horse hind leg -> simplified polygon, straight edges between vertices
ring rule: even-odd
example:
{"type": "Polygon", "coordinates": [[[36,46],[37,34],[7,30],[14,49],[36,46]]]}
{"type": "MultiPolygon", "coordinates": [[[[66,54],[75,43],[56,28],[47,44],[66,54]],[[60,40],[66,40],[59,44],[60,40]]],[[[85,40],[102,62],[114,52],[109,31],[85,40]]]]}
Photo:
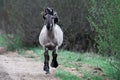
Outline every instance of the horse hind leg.
{"type": "Polygon", "coordinates": [[[44,68],[44,72],[45,70],[47,75],[49,72],[49,58],[48,49],[45,49],[44,56],[44,60],[45,58],[44,63],[44,67],[43,70],[44,68]]]}
{"type": "Polygon", "coordinates": [[[58,67],[57,56],[56,50],[57,49],[53,50],[52,54],[53,58],[52,60],[51,67],[55,67],[54,68],[58,67]]]}

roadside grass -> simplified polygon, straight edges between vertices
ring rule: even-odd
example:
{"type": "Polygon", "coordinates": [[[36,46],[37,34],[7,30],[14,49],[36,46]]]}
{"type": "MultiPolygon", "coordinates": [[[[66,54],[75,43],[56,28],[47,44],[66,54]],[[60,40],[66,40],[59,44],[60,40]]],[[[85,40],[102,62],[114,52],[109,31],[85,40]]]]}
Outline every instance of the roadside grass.
{"type": "MultiPolygon", "coordinates": [[[[77,72],[81,73],[85,76],[80,77],[79,80],[108,80],[106,79],[111,80],[118,80],[120,79],[119,74],[120,76],[120,72],[117,71],[111,64],[111,63],[115,64],[115,62],[119,62],[118,61],[111,57],[105,57],[92,53],[84,53],[74,52],[62,50],[59,50],[58,53],[58,59],[59,65],[63,65],[64,67],[75,68],[77,72]],[[89,65],[94,68],[95,67],[96,69],[96,67],[100,69],[101,69],[101,71],[105,74],[101,75],[95,74],[94,73],[92,69],[91,70],[87,70],[87,67],[86,69],[82,68],[85,66],[83,66],[84,64],[89,65]]],[[[66,79],[70,77],[68,76],[67,75],[69,74],[74,76],[74,75],[70,73],[58,68],[57,73],[56,71],[56,75],[58,78],[59,76],[61,80],[78,80],[78,78],[79,77],[75,76],[77,78],[71,79],[73,78],[69,79],[66,79]],[[65,75],[67,76],[64,76],[65,75]]],[[[31,48],[31,50],[33,50],[36,54],[40,56],[40,57],[43,62],[44,57],[43,52],[43,50],[39,48],[31,48]]],[[[51,54],[51,50],[49,53],[50,57],[51,58],[52,58],[51,54]]]]}
{"type": "Polygon", "coordinates": [[[63,70],[64,69],[58,68],[56,72],[55,76],[60,78],[62,80],[79,80],[81,79],[75,76],[77,75],[74,75],[68,72],[63,70]]]}

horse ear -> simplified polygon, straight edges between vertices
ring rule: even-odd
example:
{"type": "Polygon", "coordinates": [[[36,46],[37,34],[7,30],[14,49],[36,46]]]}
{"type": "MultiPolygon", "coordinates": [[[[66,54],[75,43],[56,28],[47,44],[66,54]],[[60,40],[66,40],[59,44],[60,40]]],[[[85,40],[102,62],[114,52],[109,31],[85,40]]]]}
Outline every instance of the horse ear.
{"type": "Polygon", "coordinates": [[[54,19],[54,23],[58,23],[59,19],[58,21],[58,17],[57,17],[55,18],[54,19]]]}
{"type": "Polygon", "coordinates": [[[57,12],[54,11],[54,16],[57,16],[57,12]]]}
{"type": "Polygon", "coordinates": [[[59,19],[57,13],[58,12],[54,12],[54,22],[57,23],[58,23],[59,19]]]}

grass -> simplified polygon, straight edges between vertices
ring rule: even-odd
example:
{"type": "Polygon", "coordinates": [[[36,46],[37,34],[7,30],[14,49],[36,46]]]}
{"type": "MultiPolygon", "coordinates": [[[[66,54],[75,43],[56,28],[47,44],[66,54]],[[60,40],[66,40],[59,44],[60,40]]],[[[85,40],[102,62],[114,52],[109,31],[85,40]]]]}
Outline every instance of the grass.
{"type": "MultiPolygon", "coordinates": [[[[83,54],[76,52],[72,52],[63,50],[59,50],[58,53],[58,61],[60,65],[64,65],[66,67],[72,68],[76,68],[76,70],[80,73],[84,74],[83,78],[82,76],[81,79],[78,79],[78,77],[72,74],[70,74],[70,73],[58,68],[57,73],[56,71],[56,75],[58,78],[59,76],[61,80],[106,80],[104,79],[114,80],[118,80],[120,79],[119,75],[120,75],[118,71],[112,66],[111,65],[110,63],[113,62],[114,65],[114,62],[118,62],[118,61],[114,59],[115,60],[111,60],[111,58],[109,57],[105,57],[92,53],[83,53],[83,54]],[[89,64],[89,65],[101,68],[102,70],[105,74],[105,76],[99,76],[101,75],[92,74],[89,70],[88,72],[86,68],[86,70],[83,69],[82,71],[81,66],[84,64],[89,64]],[[76,78],[72,79],[72,78],[69,79],[69,76],[73,76],[76,78]]],[[[36,54],[40,56],[42,61],[43,61],[44,58],[43,54],[43,50],[42,50],[39,48],[32,48],[32,49],[36,54]]]]}
{"type": "Polygon", "coordinates": [[[60,78],[62,80],[79,80],[81,79],[72,74],[63,70],[64,69],[58,68],[56,73],[55,76],[60,78]]]}

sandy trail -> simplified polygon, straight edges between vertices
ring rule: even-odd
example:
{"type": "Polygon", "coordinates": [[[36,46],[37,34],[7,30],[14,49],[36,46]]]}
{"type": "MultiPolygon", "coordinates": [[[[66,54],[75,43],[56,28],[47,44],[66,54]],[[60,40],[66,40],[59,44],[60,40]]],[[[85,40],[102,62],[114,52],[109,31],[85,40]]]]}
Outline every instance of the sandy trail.
{"type": "Polygon", "coordinates": [[[34,59],[30,58],[26,58],[20,55],[19,55],[15,52],[9,52],[5,54],[1,54],[0,57],[0,80],[60,80],[54,76],[54,74],[56,69],[51,68],[51,69],[50,72],[51,70],[50,74],[45,74],[45,72],[43,70],[43,63],[39,61],[35,61],[34,59]]]}

